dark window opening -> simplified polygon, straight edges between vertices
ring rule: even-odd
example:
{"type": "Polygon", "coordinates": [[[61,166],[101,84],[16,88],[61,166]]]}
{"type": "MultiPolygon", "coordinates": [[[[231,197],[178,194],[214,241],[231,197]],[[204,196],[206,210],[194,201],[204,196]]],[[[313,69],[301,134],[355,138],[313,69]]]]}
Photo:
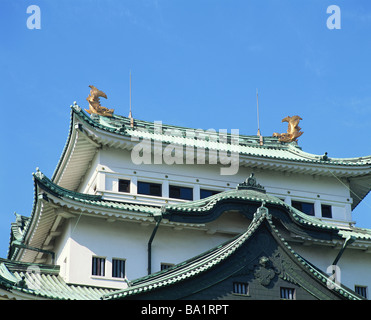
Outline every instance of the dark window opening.
{"type": "Polygon", "coordinates": [[[367,286],[357,286],[356,284],[355,288],[355,292],[361,296],[367,299],[367,286]]]}
{"type": "Polygon", "coordinates": [[[221,191],[210,190],[204,189],[200,189],[200,199],[206,198],[216,194],[220,192],[221,191]]]}
{"type": "Polygon", "coordinates": [[[92,275],[101,276],[105,276],[105,258],[97,257],[93,257],[92,260],[92,275]]]}
{"type": "Polygon", "coordinates": [[[125,260],[123,259],[112,259],[112,277],[121,278],[125,278],[125,260]]]}
{"type": "Polygon", "coordinates": [[[140,182],[139,180],[138,185],[138,194],[150,195],[155,196],[162,196],[162,185],[160,184],[154,183],[140,182]]]}
{"type": "Polygon", "coordinates": [[[233,285],[233,293],[238,294],[247,295],[248,293],[248,283],[238,282],[234,282],[233,285]]]}
{"type": "Polygon", "coordinates": [[[285,288],[281,287],[280,290],[280,298],[283,299],[290,300],[294,300],[295,298],[295,289],[291,288],[285,288]]]}
{"type": "Polygon", "coordinates": [[[164,270],[169,268],[173,266],[174,266],[174,264],[168,263],[161,263],[161,270],[164,270]]]}
{"type": "Polygon", "coordinates": [[[119,179],[119,192],[123,192],[130,193],[130,180],[119,179]]]}
{"type": "Polygon", "coordinates": [[[328,218],[332,218],[332,207],[329,205],[321,205],[322,217],[328,218]]]}
{"type": "Polygon", "coordinates": [[[292,207],[293,207],[306,214],[312,216],[314,216],[314,205],[313,203],[309,203],[297,201],[292,201],[292,207]]]}
{"type": "Polygon", "coordinates": [[[193,200],[193,189],[191,188],[178,186],[174,186],[170,185],[169,188],[169,196],[170,198],[174,198],[188,200],[193,200]]]}

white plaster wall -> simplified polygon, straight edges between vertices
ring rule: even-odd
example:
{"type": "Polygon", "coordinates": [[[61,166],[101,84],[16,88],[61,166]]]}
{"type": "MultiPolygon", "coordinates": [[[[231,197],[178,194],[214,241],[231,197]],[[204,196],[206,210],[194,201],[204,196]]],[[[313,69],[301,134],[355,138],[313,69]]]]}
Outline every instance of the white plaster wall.
{"type": "Polygon", "coordinates": [[[253,171],[258,182],[263,185],[269,194],[285,199],[288,204],[293,200],[315,203],[316,216],[321,218],[321,204],[331,205],[333,209],[333,220],[352,222],[350,206],[352,202],[349,191],[345,182],[341,182],[333,177],[324,177],[299,174],[285,174],[281,172],[240,167],[237,175],[220,175],[220,165],[211,165],[206,161],[205,165],[176,164],[172,165],[160,164],[148,164],[135,165],[131,159],[131,153],[127,150],[103,148],[96,157],[84,183],[80,186],[80,190],[91,190],[93,182],[92,178],[96,176],[97,193],[103,194],[104,198],[118,201],[133,200],[150,204],[164,204],[168,202],[180,202],[175,199],[169,199],[167,192],[169,184],[180,185],[194,188],[194,200],[199,199],[199,189],[202,188],[223,191],[235,188],[237,184],[243,182],[253,171]],[[143,181],[163,183],[163,198],[143,196],[132,196],[137,194],[137,181],[143,181]],[[131,195],[118,193],[118,179],[131,179],[131,195]]]}
{"type": "MultiPolygon", "coordinates": [[[[69,270],[67,282],[117,288],[123,288],[127,285],[122,279],[112,278],[112,258],[126,259],[126,276],[130,281],[148,274],[148,264],[147,245],[155,225],[142,225],[132,222],[108,222],[104,219],[99,218],[82,216],[75,227],[76,220],[72,219],[68,221],[74,228],[74,232],[66,243],[69,247],[69,270]],[[104,277],[92,276],[92,256],[106,257],[106,268],[104,277]]],[[[229,239],[230,235],[215,234],[211,236],[204,231],[190,230],[180,230],[160,224],[153,241],[152,248],[152,272],[159,271],[161,263],[179,263],[210,249],[229,239]]],[[[58,261],[62,261],[62,255],[58,261]]]]}

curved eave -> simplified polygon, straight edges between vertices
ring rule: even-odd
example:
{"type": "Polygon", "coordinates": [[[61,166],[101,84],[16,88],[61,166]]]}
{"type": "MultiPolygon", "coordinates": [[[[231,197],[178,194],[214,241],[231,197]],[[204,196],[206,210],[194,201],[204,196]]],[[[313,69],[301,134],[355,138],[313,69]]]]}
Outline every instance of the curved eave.
{"type": "MultiPolygon", "coordinates": [[[[92,131],[88,132],[91,138],[102,144],[126,149],[130,146],[132,147],[136,142],[128,144],[131,138],[140,139],[144,138],[165,143],[170,143],[184,146],[204,148],[210,150],[216,150],[238,152],[242,158],[241,160],[249,163],[254,159],[267,159],[277,161],[277,167],[290,164],[297,165],[303,164],[308,165],[317,165],[313,168],[320,174],[330,170],[340,174],[348,169],[359,169],[361,172],[348,173],[349,177],[353,174],[358,175],[363,175],[371,172],[371,156],[352,158],[329,158],[323,161],[323,156],[307,153],[296,146],[289,144],[276,142],[276,145],[261,146],[253,144],[241,143],[238,144],[199,140],[185,136],[179,136],[168,134],[162,134],[154,132],[148,129],[155,124],[150,122],[138,121],[144,124],[137,128],[132,128],[127,125],[127,118],[122,117],[112,120],[113,124],[108,126],[109,121],[104,117],[100,118],[102,123],[98,123],[87,116],[80,107],[74,106],[72,110],[79,115],[81,121],[92,131]],[[321,166],[325,169],[320,170],[321,166]]],[[[247,139],[252,137],[241,135],[241,139],[247,139]]],[[[195,130],[190,128],[186,128],[178,127],[182,130],[195,130]]],[[[290,168],[279,168],[285,171],[290,168]]],[[[176,128],[173,126],[165,126],[163,127],[176,128]]],[[[271,137],[265,137],[271,140],[271,137]]]]}
{"type": "Polygon", "coordinates": [[[67,189],[77,191],[83,178],[95,156],[97,151],[100,146],[85,136],[82,131],[79,124],[83,121],[72,108],[70,126],[68,138],[59,161],[52,177],[53,182],[67,189]]]}
{"type": "Polygon", "coordinates": [[[350,178],[349,181],[349,185],[351,192],[351,197],[353,198],[352,209],[352,210],[369,194],[371,187],[371,175],[370,173],[368,174],[360,177],[354,178],[350,178]]]}
{"type": "Polygon", "coordinates": [[[162,216],[170,221],[178,222],[199,223],[206,223],[217,219],[221,214],[230,210],[241,210],[243,213],[249,205],[253,211],[263,203],[271,210],[271,215],[279,220],[298,238],[302,237],[306,241],[311,241],[319,244],[324,243],[342,243],[348,236],[352,236],[357,241],[351,246],[364,248],[366,251],[371,245],[371,229],[362,229],[354,227],[345,227],[327,223],[315,217],[306,214],[296,209],[274,196],[251,190],[229,190],[204,199],[179,204],[175,204],[163,206],[162,211],[162,216]],[[311,237],[308,233],[301,234],[296,228],[292,228],[288,223],[283,220],[278,211],[283,213],[287,216],[289,220],[303,230],[313,230],[314,232],[311,237]],[[322,237],[322,235],[317,239],[317,235],[327,233],[329,237],[322,237]]]}
{"type": "MultiPolygon", "coordinates": [[[[145,129],[154,123],[149,122],[138,129],[123,125],[119,126],[120,121],[127,123],[122,120],[116,120],[115,127],[111,127],[97,122],[88,117],[77,105],[72,108],[82,125],[81,132],[83,132],[87,140],[100,146],[105,146],[130,150],[143,138],[161,142],[165,145],[171,143],[171,144],[197,148],[204,148],[212,153],[217,150],[222,151],[230,151],[238,153],[240,166],[272,170],[290,173],[298,173],[322,176],[335,176],[338,178],[355,178],[366,175],[371,174],[371,156],[355,158],[332,158],[325,161],[322,156],[311,154],[304,152],[297,147],[290,144],[281,144],[277,142],[276,146],[265,146],[242,144],[239,145],[192,139],[193,138],[173,136],[168,134],[159,134],[145,129]]],[[[105,117],[101,117],[101,122],[105,124],[108,120],[104,121],[105,117]]]]}
{"type": "MultiPolygon", "coordinates": [[[[83,215],[102,217],[109,221],[122,220],[140,222],[154,222],[155,217],[162,214],[159,208],[149,206],[103,200],[100,196],[82,194],[68,190],[56,185],[47,178],[41,172],[37,172],[34,176],[34,202],[31,215],[29,222],[24,231],[20,242],[29,246],[41,249],[46,249],[45,247],[52,243],[53,238],[59,236],[58,226],[63,222],[63,219],[76,217],[83,215]]],[[[10,259],[28,262],[34,262],[37,257],[41,257],[42,253],[22,248],[15,248],[10,259]]]]}
{"type": "MultiPolygon", "coordinates": [[[[162,215],[170,220],[177,221],[177,217],[185,218],[189,217],[190,222],[209,216],[209,219],[214,219],[213,214],[219,206],[225,203],[229,203],[233,201],[241,203],[241,209],[245,206],[250,206],[257,207],[264,202],[269,207],[275,207],[287,213],[292,221],[303,226],[325,230],[332,230],[336,231],[339,229],[336,226],[328,224],[314,217],[309,216],[290,206],[278,198],[258,191],[250,190],[229,190],[204,199],[179,204],[167,205],[162,208],[162,215]]],[[[223,212],[219,212],[216,214],[220,215],[223,212]]]]}
{"type": "Polygon", "coordinates": [[[114,126],[106,126],[109,121],[104,117],[99,118],[101,123],[95,121],[84,113],[80,107],[74,105],[71,109],[71,124],[68,139],[56,169],[52,177],[53,182],[67,189],[76,191],[90,166],[98,150],[104,146],[123,149],[130,151],[138,143],[139,139],[145,138],[163,142],[165,147],[168,143],[197,148],[202,147],[209,149],[211,154],[217,150],[235,150],[238,154],[239,166],[284,172],[286,174],[305,174],[309,175],[331,177],[335,179],[348,179],[353,199],[352,208],[353,210],[369,192],[371,188],[371,156],[355,158],[334,159],[323,160],[321,156],[306,153],[291,144],[278,144],[272,147],[272,143],[268,147],[256,145],[237,145],[222,143],[210,142],[188,138],[182,138],[165,134],[159,134],[151,132],[145,129],[154,123],[139,121],[142,127],[135,129],[130,127],[126,118],[117,116],[113,121],[114,126]]]}

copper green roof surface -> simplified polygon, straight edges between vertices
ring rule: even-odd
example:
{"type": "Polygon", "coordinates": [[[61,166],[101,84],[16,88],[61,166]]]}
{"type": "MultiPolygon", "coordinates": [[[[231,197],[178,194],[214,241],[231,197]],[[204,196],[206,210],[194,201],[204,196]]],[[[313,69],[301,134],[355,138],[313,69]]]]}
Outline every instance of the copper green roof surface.
{"type": "MultiPolygon", "coordinates": [[[[83,206],[87,205],[94,206],[102,210],[109,209],[144,214],[155,219],[162,217],[171,221],[173,215],[180,214],[186,216],[190,214],[197,216],[205,215],[222,203],[235,200],[246,202],[246,204],[259,204],[263,202],[267,205],[271,205],[282,208],[289,215],[292,220],[301,225],[321,230],[327,230],[337,234],[339,239],[346,239],[349,235],[358,240],[371,241],[371,230],[352,227],[348,228],[344,228],[328,223],[317,218],[303,213],[287,204],[278,198],[274,196],[255,190],[237,189],[222,192],[203,199],[176,204],[170,204],[160,207],[124,202],[105,200],[99,195],[89,195],[68,190],[58,186],[38,170],[34,175],[35,185],[40,185],[42,190],[45,190],[58,198],[65,199],[69,199],[83,206]]],[[[21,217],[17,217],[18,223],[12,223],[12,231],[13,237],[11,241],[17,240],[23,242],[28,231],[29,223],[33,218],[34,213],[32,213],[30,218],[21,217]],[[24,227],[19,227],[20,223],[24,227]]],[[[8,258],[12,258],[19,248],[9,250],[8,258]]],[[[36,193],[34,207],[35,207],[38,195],[36,193]]],[[[44,197],[48,197],[48,194],[44,192],[44,197]]]]}
{"type": "MultiPolygon", "coordinates": [[[[65,200],[70,200],[76,203],[76,205],[86,209],[89,205],[106,213],[106,210],[117,210],[119,214],[126,212],[138,213],[140,216],[151,217],[155,219],[161,215],[161,209],[160,207],[131,203],[107,200],[102,199],[102,196],[98,195],[91,195],[68,190],[57,185],[45,176],[41,171],[38,171],[33,174],[35,187],[34,202],[30,218],[22,218],[25,222],[22,227],[18,226],[20,222],[12,224],[11,233],[10,246],[8,252],[8,258],[13,259],[19,251],[18,247],[12,247],[12,241],[16,240],[21,243],[23,243],[31,227],[31,222],[36,219],[35,217],[37,204],[40,199],[48,199],[48,194],[53,196],[62,201],[65,200]]],[[[108,212],[106,216],[111,216],[108,212]]],[[[18,217],[17,217],[18,221],[22,220],[18,217]]]]}
{"type": "Polygon", "coordinates": [[[338,230],[338,227],[332,224],[327,223],[315,217],[306,214],[287,204],[283,201],[276,197],[268,194],[253,190],[237,190],[230,190],[219,193],[203,199],[177,204],[165,205],[162,209],[162,214],[164,218],[176,212],[180,212],[185,214],[193,213],[202,215],[208,212],[214,208],[220,203],[232,200],[242,200],[248,202],[263,203],[279,206],[285,209],[290,214],[293,219],[301,224],[325,229],[338,230]]]}
{"type": "MultiPolygon", "coordinates": [[[[161,124],[162,131],[158,132],[154,125],[154,122],[151,122],[135,119],[133,129],[130,125],[130,118],[113,114],[113,117],[105,117],[97,115],[90,117],[77,105],[72,105],[72,113],[75,112],[85,122],[96,128],[121,136],[149,138],[175,144],[200,146],[212,149],[235,151],[243,154],[265,158],[280,159],[298,162],[316,163],[324,165],[361,166],[367,166],[371,169],[371,155],[362,157],[346,158],[332,158],[326,155],[316,155],[304,152],[295,142],[289,143],[279,142],[277,137],[269,136],[263,137],[264,145],[259,145],[259,136],[238,135],[238,143],[230,142],[224,144],[214,140],[214,138],[207,138],[203,140],[199,138],[191,138],[186,133],[196,129],[164,124],[161,124]]],[[[227,134],[229,138],[234,135],[227,134]]],[[[216,133],[216,139],[218,139],[218,133],[216,133]]]]}
{"type": "MultiPolygon", "coordinates": [[[[159,289],[163,287],[170,286],[196,276],[207,271],[228,258],[249,239],[264,221],[268,222],[273,232],[279,240],[282,246],[286,248],[293,258],[308,272],[316,279],[325,286],[330,282],[333,286],[333,290],[340,294],[343,298],[351,300],[358,300],[362,299],[351,290],[341,285],[333,283],[329,276],[314,266],[294,251],[279,233],[272,220],[267,208],[261,207],[254,216],[253,220],[246,231],[239,236],[205,253],[165,270],[152,274],[136,280],[129,282],[129,287],[123,290],[112,292],[101,297],[108,300],[127,298],[135,295],[159,289]]],[[[290,274],[286,274],[285,277],[290,280],[290,274]]]]}
{"type": "Polygon", "coordinates": [[[0,259],[0,287],[14,294],[20,294],[32,299],[32,297],[38,299],[73,300],[98,300],[103,295],[115,291],[112,289],[102,288],[98,288],[90,286],[78,285],[69,285],[58,275],[59,271],[59,266],[54,266],[38,264],[33,264],[10,261],[5,259],[0,259]]]}
{"type": "Polygon", "coordinates": [[[349,186],[353,200],[351,205],[353,210],[371,190],[371,156],[348,158],[334,158],[327,156],[306,153],[295,143],[289,143],[279,142],[277,137],[263,137],[264,145],[259,145],[259,136],[238,135],[238,142],[234,142],[229,133],[227,142],[219,141],[217,132],[214,137],[209,137],[207,132],[203,138],[189,137],[187,132],[195,129],[162,124],[162,132],[154,128],[154,123],[135,119],[133,128],[130,124],[130,118],[117,115],[106,117],[95,115],[89,116],[76,104],[71,107],[71,116],[69,134],[63,151],[51,180],[56,183],[71,190],[77,190],[81,176],[85,174],[88,166],[97,149],[105,145],[109,147],[122,148],[130,151],[135,143],[132,138],[141,139],[148,139],[161,142],[165,145],[169,143],[182,146],[238,153],[241,166],[252,166],[269,170],[293,172],[301,174],[309,174],[322,175],[338,179],[342,177],[349,179],[349,186]],[[74,175],[74,171],[77,166],[81,170],[80,175],[74,175]],[[79,157],[83,157],[86,161],[81,162],[79,157]]]}
{"type": "Polygon", "coordinates": [[[97,206],[107,208],[145,213],[156,216],[160,215],[161,209],[160,207],[139,204],[116,201],[107,200],[103,199],[101,195],[94,195],[86,194],[68,190],[59,186],[54,183],[43,174],[39,171],[33,174],[36,183],[41,183],[43,189],[45,189],[57,196],[67,198],[83,204],[88,204],[97,206]]]}

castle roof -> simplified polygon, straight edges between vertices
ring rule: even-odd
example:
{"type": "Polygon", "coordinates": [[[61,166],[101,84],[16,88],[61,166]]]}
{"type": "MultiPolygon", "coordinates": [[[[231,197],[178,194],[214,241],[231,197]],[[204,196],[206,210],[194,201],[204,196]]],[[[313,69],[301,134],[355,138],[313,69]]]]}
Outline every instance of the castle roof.
{"type": "Polygon", "coordinates": [[[227,134],[227,141],[223,140],[218,132],[207,131],[163,124],[159,126],[154,122],[143,121],[135,119],[132,125],[130,118],[116,115],[109,117],[94,115],[90,117],[76,104],[71,107],[71,120],[69,133],[66,144],[51,180],[64,188],[75,191],[77,190],[97,151],[104,146],[111,148],[118,148],[130,151],[137,144],[140,139],[147,139],[161,142],[163,146],[170,144],[194,148],[203,148],[211,152],[222,151],[239,153],[239,166],[245,166],[255,169],[266,169],[288,173],[297,173],[332,177],[338,179],[347,179],[353,199],[352,209],[369,193],[371,186],[371,156],[348,158],[333,158],[326,155],[317,155],[304,152],[295,142],[289,143],[279,141],[277,137],[263,137],[263,142],[261,146],[259,136],[235,135],[231,133],[227,134]]]}
{"type": "Polygon", "coordinates": [[[59,266],[55,265],[50,265],[20,262],[0,258],[0,298],[11,299],[41,299],[72,300],[99,300],[103,295],[113,291],[112,289],[104,288],[100,288],[84,285],[75,285],[67,284],[59,274],[59,266]]]}
{"type": "MultiPolygon", "coordinates": [[[[59,266],[10,261],[5,259],[0,259],[0,297],[16,299],[52,299],[93,300],[102,299],[106,300],[127,299],[186,299],[203,293],[240,273],[249,274],[264,286],[268,286],[273,279],[277,277],[288,283],[300,288],[315,299],[321,299],[362,300],[363,298],[350,289],[329,276],[305,259],[292,249],[278,229],[275,220],[263,204],[257,210],[247,230],[234,238],[210,250],[167,269],[129,282],[127,289],[119,290],[97,287],[66,284],[59,274],[59,266]]],[[[208,295],[215,294],[216,290],[211,289],[208,295]]]]}
{"type": "Polygon", "coordinates": [[[176,204],[168,204],[162,207],[134,203],[105,200],[99,195],[90,195],[66,189],[55,184],[41,172],[33,173],[35,189],[34,202],[31,216],[28,218],[17,215],[16,222],[12,224],[8,258],[27,262],[44,261],[45,254],[49,254],[54,239],[59,236],[58,227],[63,223],[63,219],[67,219],[84,215],[102,218],[108,221],[123,220],[149,224],[162,219],[162,225],[166,226],[193,228],[208,231],[207,223],[217,219],[222,213],[237,210],[251,220],[254,213],[263,201],[269,209],[273,217],[279,220],[295,237],[295,241],[308,241],[342,245],[345,239],[351,237],[357,240],[351,245],[367,251],[371,243],[371,230],[353,227],[343,227],[334,225],[315,217],[309,216],[288,205],[276,197],[268,194],[258,188],[246,188],[242,182],[235,190],[222,192],[204,199],[176,204]],[[38,248],[41,250],[28,250],[27,246],[31,248],[38,248]]]}

